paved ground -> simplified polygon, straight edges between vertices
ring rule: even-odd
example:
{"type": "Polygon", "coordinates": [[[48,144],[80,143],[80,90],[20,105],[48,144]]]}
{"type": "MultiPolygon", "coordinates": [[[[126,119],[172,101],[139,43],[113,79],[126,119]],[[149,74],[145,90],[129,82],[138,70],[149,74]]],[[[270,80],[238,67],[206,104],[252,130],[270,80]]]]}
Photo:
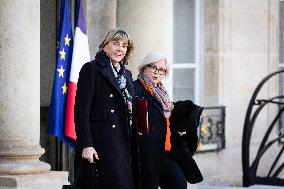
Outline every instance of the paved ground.
{"type": "Polygon", "coordinates": [[[275,186],[259,185],[255,185],[248,187],[239,187],[233,186],[235,187],[231,186],[216,186],[200,185],[188,185],[188,189],[284,189],[284,186],[280,187],[279,186],[275,186]]]}

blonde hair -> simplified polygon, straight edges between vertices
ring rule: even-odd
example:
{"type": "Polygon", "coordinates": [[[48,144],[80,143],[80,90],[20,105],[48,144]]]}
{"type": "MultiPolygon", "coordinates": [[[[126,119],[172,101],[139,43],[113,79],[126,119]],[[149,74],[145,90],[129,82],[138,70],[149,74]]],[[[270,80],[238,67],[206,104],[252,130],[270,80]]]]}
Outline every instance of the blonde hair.
{"type": "Polygon", "coordinates": [[[114,30],[110,30],[106,35],[104,39],[99,46],[99,50],[98,50],[97,54],[101,52],[103,52],[103,48],[111,41],[125,39],[129,42],[128,43],[127,50],[125,56],[122,61],[123,65],[127,65],[131,54],[133,53],[134,49],[133,41],[131,39],[128,33],[122,30],[118,29],[112,29],[114,30]]]}
{"type": "Polygon", "coordinates": [[[161,60],[165,60],[166,71],[167,69],[165,76],[168,76],[169,72],[169,68],[168,61],[166,57],[163,53],[155,51],[151,51],[153,52],[149,52],[144,58],[138,68],[139,72],[139,74],[142,74],[143,73],[146,66],[153,63],[158,61],[161,60]]]}

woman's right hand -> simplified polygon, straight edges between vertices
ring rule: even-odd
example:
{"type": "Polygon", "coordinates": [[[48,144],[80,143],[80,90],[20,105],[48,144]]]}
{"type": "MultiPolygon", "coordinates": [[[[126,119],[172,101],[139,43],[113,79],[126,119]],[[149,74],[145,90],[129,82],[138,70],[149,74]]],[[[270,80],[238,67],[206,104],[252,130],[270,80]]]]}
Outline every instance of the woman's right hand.
{"type": "Polygon", "coordinates": [[[91,163],[94,163],[94,158],[93,160],[94,156],[98,161],[99,159],[98,155],[96,151],[93,147],[87,147],[83,149],[82,153],[82,157],[87,160],[91,163]]]}

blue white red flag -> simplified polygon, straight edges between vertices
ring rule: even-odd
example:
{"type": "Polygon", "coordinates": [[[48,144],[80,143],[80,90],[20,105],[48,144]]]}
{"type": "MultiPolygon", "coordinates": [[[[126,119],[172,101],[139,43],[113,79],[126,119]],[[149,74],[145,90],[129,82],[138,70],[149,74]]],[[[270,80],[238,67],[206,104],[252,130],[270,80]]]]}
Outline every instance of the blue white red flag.
{"type": "Polygon", "coordinates": [[[68,90],[68,97],[66,109],[65,130],[65,135],[75,140],[76,140],[75,126],[74,119],[74,112],[75,98],[79,73],[82,67],[85,63],[90,61],[90,55],[88,41],[86,26],[83,9],[83,4],[81,0],[76,0],[75,3],[75,16],[76,19],[75,26],[76,24],[75,31],[74,43],[72,60],[68,90]]]}

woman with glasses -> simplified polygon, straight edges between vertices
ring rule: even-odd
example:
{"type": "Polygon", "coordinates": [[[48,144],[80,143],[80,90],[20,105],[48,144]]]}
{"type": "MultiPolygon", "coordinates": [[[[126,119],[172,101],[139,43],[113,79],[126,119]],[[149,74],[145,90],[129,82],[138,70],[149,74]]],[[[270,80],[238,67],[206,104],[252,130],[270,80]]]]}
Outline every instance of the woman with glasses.
{"type": "Polygon", "coordinates": [[[161,81],[168,75],[168,62],[164,54],[157,52],[149,52],[143,60],[139,68],[139,72],[138,79],[134,82],[135,86],[136,116],[136,124],[134,130],[135,141],[133,145],[132,157],[134,183],[135,189],[158,189],[159,185],[163,189],[186,189],[187,185],[186,179],[176,161],[169,156],[169,152],[171,148],[170,137],[169,118],[174,107],[166,90],[161,81]]]}

